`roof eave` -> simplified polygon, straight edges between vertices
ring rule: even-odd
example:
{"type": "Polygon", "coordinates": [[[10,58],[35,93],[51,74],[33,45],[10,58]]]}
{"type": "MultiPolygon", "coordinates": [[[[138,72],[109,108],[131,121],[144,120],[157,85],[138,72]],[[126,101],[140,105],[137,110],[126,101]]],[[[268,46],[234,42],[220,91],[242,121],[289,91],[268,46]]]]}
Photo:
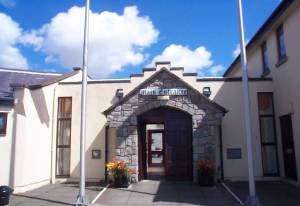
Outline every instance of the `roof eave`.
{"type": "MultiPolygon", "coordinates": [[[[246,48],[247,52],[252,46],[254,46],[256,43],[260,38],[267,30],[270,26],[272,26],[291,5],[295,2],[297,1],[293,0],[283,0],[279,5],[272,13],[269,17],[259,29],[252,38],[247,45],[246,48]]],[[[224,71],[223,77],[226,77],[233,69],[240,60],[240,55],[238,55],[232,63],[225,72],[224,71]]]]}

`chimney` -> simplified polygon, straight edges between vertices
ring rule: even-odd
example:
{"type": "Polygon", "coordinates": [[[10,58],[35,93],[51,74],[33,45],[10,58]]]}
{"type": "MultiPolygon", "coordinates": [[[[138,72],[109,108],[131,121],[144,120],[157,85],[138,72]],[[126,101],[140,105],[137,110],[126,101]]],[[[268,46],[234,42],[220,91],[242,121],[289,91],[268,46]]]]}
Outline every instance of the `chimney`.
{"type": "Polygon", "coordinates": [[[155,62],[155,66],[157,70],[160,70],[161,68],[165,68],[169,70],[171,66],[171,62],[169,61],[157,61],[159,62],[155,62]]]}
{"type": "Polygon", "coordinates": [[[81,67],[73,67],[73,71],[80,71],[81,69],[81,67]]]}

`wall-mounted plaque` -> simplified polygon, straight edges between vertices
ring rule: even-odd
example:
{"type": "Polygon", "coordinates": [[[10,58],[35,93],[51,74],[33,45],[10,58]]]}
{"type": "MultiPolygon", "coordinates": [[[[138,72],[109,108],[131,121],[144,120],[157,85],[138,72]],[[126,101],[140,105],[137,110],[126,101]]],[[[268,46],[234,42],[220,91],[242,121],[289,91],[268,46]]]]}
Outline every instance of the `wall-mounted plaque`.
{"type": "Polygon", "coordinates": [[[92,150],[92,159],[101,159],[101,150],[92,150]]]}
{"type": "Polygon", "coordinates": [[[141,89],[139,93],[140,95],[149,96],[178,96],[187,95],[188,92],[186,88],[170,88],[168,89],[156,87],[147,87],[149,88],[141,89]]]}
{"type": "Polygon", "coordinates": [[[241,148],[228,148],[227,151],[227,159],[241,159],[242,157],[242,153],[241,148]]]}

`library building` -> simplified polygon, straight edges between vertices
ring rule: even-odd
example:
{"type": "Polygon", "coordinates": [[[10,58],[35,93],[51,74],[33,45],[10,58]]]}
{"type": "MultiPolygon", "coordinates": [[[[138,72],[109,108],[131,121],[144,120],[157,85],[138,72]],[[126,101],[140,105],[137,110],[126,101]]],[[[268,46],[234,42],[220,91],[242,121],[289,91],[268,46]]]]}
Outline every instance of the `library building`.
{"type": "MultiPolygon", "coordinates": [[[[197,181],[197,171],[199,160],[213,160],[215,164],[215,181],[219,180],[242,181],[248,178],[247,152],[243,89],[239,55],[227,69],[222,77],[200,77],[195,73],[186,73],[183,65],[174,65],[168,61],[156,62],[152,68],[141,69],[141,73],[131,75],[126,79],[88,79],[87,92],[86,135],[86,181],[105,181],[108,177],[106,164],[114,158],[125,161],[133,171],[132,181],[140,181],[146,179],[163,179],[167,181],[197,181]]],[[[75,67],[73,71],[65,74],[40,72],[25,70],[0,68],[0,185],[10,185],[18,194],[45,185],[65,181],[78,181],[80,173],[80,126],[82,69],[75,67]]],[[[250,97],[254,170],[255,179],[264,181],[279,180],[296,185],[300,185],[300,96],[299,92],[300,64],[300,1],[282,1],[249,42],[247,46],[249,86],[250,97]]]]}

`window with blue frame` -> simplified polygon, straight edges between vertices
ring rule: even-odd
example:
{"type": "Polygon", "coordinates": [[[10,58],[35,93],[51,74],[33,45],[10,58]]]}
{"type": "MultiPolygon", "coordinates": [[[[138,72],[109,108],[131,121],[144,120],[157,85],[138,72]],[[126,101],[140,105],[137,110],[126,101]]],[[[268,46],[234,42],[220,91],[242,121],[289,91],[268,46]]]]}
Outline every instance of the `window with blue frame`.
{"type": "Polygon", "coordinates": [[[268,56],[268,51],[266,42],[265,42],[261,45],[262,59],[263,67],[263,71],[262,75],[267,75],[270,71],[269,61],[268,56]]]}
{"type": "Polygon", "coordinates": [[[7,113],[5,113],[1,112],[0,115],[0,135],[6,135],[7,121],[7,113]]]}
{"type": "Polygon", "coordinates": [[[284,34],[284,30],[283,25],[280,25],[277,29],[276,33],[277,39],[277,44],[278,56],[278,60],[279,62],[285,60],[287,57],[286,52],[286,48],[284,34]]]}

